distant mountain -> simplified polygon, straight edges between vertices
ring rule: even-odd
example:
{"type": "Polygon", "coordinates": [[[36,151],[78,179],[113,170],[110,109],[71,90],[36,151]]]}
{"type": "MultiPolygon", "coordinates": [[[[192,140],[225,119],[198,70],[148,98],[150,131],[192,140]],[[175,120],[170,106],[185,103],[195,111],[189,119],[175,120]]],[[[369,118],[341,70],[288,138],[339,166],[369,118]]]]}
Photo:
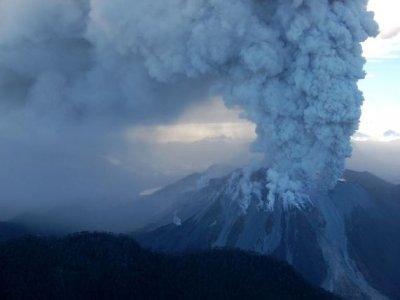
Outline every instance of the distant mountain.
{"type": "Polygon", "coordinates": [[[385,136],[383,137],[394,138],[400,138],[400,133],[397,132],[392,130],[389,130],[385,131],[383,135],[385,136]]]}
{"type": "Polygon", "coordinates": [[[34,232],[41,234],[60,235],[81,231],[94,231],[92,230],[118,232],[123,233],[143,226],[151,220],[155,220],[161,215],[173,208],[177,201],[176,196],[197,188],[203,184],[207,184],[209,180],[226,175],[233,171],[235,168],[229,165],[219,164],[210,166],[204,173],[195,173],[163,188],[161,193],[154,192],[140,197],[134,198],[130,201],[121,202],[103,201],[87,203],[73,202],[54,207],[51,209],[43,209],[37,212],[25,213],[18,215],[9,221],[23,226],[30,229],[34,232]]]}
{"type": "Polygon", "coordinates": [[[399,139],[395,140],[383,142],[381,141],[353,141],[353,155],[347,162],[348,169],[359,171],[368,171],[390,182],[400,184],[400,141],[399,139]]]}
{"type": "Polygon", "coordinates": [[[6,243],[0,243],[0,300],[14,300],[69,299],[74,300],[151,299],[198,300],[211,299],[247,299],[251,300],[268,299],[284,300],[300,299],[309,300],[340,299],[333,295],[309,284],[287,264],[267,257],[235,250],[218,250],[180,255],[163,255],[144,250],[130,237],[96,233],[79,233],[60,239],[50,239],[28,238],[6,243]]]}
{"type": "Polygon", "coordinates": [[[251,182],[261,187],[259,194],[251,194],[250,207],[244,212],[241,202],[244,195],[241,190],[244,174],[239,170],[232,176],[210,180],[207,185],[185,191],[185,186],[176,185],[157,192],[152,196],[160,198],[168,191],[166,199],[175,204],[148,227],[133,234],[141,244],[155,250],[167,252],[177,252],[226,247],[233,247],[252,251],[273,256],[288,262],[310,282],[341,295],[348,299],[400,299],[400,287],[398,283],[400,274],[400,187],[388,183],[369,173],[347,171],[343,180],[338,183],[335,189],[327,194],[316,193],[311,196],[312,204],[303,209],[290,208],[286,211],[278,201],[272,212],[261,208],[259,201],[267,196],[265,168],[253,173],[250,177],[251,182]]]}

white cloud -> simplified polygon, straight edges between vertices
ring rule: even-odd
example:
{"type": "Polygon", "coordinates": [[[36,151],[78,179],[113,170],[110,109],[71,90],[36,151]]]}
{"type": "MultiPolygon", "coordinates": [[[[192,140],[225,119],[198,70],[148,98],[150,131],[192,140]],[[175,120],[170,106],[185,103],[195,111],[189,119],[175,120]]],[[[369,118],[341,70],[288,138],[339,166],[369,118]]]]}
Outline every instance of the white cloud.
{"type": "Polygon", "coordinates": [[[384,39],[380,36],[375,39],[370,39],[363,44],[364,56],[368,59],[396,59],[400,58],[400,37],[398,34],[396,37],[388,39],[384,39]]]}
{"type": "Polygon", "coordinates": [[[368,139],[380,141],[388,139],[384,137],[383,133],[389,130],[400,132],[400,124],[399,120],[400,110],[400,105],[394,105],[393,103],[389,103],[385,104],[381,101],[367,101],[363,107],[363,113],[361,118],[360,127],[360,132],[366,133],[371,137],[368,139]]]}
{"type": "Polygon", "coordinates": [[[399,27],[400,23],[399,18],[400,6],[400,2],[397,0],[369,0],[369,9],[373,11],[378,22],[379,22],[381,34],[385,34],[393,30],[393,28],[399,27]]]}
{"type": "Polygon", "coordinates": [[[142,126],[133,128],[127,131],[127,138],[133,140],[139,140],[148,143],[162,143],[160,144],[177,142],[184,143],[190,143],[207,139],[231,139],[248,141],[254,139],[255,139],[255,125],[248,122],[234,122],[230,123],[184,123],[165,126],[152,126],[146,127],[142,126]]]}
{"type": "Polygon", "coordinates": [[[156,143],[161,144],[178,142],[181,143],[190,143],[208,139],[234,139],[238,141],[242,140],[247,142],[255,139],[255,125],[252,123],[239,117],[241,111],[238,109],[228,109],[221,98],[213,98],[209,100],[189,107],[175,123],[168,125],[138,126],[128,129],[126,135],[129,140],[136,140],[151,144],[156,143]]]}
{"type": "Polygon", "coordinates": [[[376,20],[379,24],[380,28],[380,35],[375,39],[370,39],[363,44],[364,54],[368,59],[387,59],[400,58],[400,20],[399,16],[400,8],[400,1],[396,0],[370,0],[369,5],[370,10],[374,11],[376,20]]]}

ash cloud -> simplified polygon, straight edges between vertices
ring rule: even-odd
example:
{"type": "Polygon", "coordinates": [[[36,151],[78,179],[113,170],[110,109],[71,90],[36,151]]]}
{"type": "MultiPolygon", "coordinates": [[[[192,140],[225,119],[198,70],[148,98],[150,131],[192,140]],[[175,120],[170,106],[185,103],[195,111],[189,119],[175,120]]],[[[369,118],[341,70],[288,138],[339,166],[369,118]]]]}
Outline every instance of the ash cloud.
{"type": "Polygon", "coordinates": [[[350,138],[357,128],[363,97],[357,87],[357,81],[364,77],[361,42],[378,33],[372,14],[366,11],[367,0],[278,0],[272,1],[218,0],[212,1],[198,0],[144,1],[114,0],[0,0],[0,104],[3,115],[2,128],[15,126],[58,126],[62,128],[82,124],[100,131],[110,127],[120,128],[129,125],[169,122],[177,117],[188,104],[216,95],[222,95],[228,107],[238,106],[244,110],[243,116],[257,124],[256,150],[266,154],[270,170],[268,174],[271,203],[278,196],[289,202],[317,186],[332,187],[343,171],[345,158],[351,154],[350,138]]]}

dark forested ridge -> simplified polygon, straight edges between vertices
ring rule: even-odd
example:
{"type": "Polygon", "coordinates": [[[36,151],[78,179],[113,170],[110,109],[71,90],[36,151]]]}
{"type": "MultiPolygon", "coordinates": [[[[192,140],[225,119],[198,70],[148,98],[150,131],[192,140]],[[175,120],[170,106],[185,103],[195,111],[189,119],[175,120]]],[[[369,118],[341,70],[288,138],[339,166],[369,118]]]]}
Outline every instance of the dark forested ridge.
{"type": "Polygon", "coordinates": [[[271,299],[337,299],[336,297],[318,288],[314,288],[304,281],[289,265],[264,256],[233,250],[214,250],[205,252],[177,255],[161,255],[142,249],[132,238],[101,233],[80,233],[61,238],[52,238],[42,239],[35,237],[27,237],[22,239],[0,243],[0,299],[119,299],[271,299]]]}
{"type": "Polygon", "coordinates": [[[5,222],[0,222],[0,242],[14,239],[23,237],[24,236],[29,234],[29,231],[22,226],[17,224],[5,222]]]}

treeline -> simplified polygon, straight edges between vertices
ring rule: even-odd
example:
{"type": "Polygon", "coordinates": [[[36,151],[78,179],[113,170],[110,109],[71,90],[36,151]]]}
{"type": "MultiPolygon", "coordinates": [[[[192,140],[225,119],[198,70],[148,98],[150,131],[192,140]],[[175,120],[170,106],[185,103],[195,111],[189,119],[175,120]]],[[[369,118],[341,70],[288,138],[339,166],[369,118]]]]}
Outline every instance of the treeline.
{"type": "Polygon", "coordinates": [[[128,237],[101,233],[80,233],[61,238],[47,238],[27,237],[22,239],[0,243],[0,299],[6,300],[10,299],[54,299],[95,300],[108,299],[189,299],[307,299],[338,299],[331,294],[307,284],[289,265],[264,256],[233,250],[215,250],[199,253],[175,255],[166,255],[158,254],[142,249],[135,241],[128,237]]]}

